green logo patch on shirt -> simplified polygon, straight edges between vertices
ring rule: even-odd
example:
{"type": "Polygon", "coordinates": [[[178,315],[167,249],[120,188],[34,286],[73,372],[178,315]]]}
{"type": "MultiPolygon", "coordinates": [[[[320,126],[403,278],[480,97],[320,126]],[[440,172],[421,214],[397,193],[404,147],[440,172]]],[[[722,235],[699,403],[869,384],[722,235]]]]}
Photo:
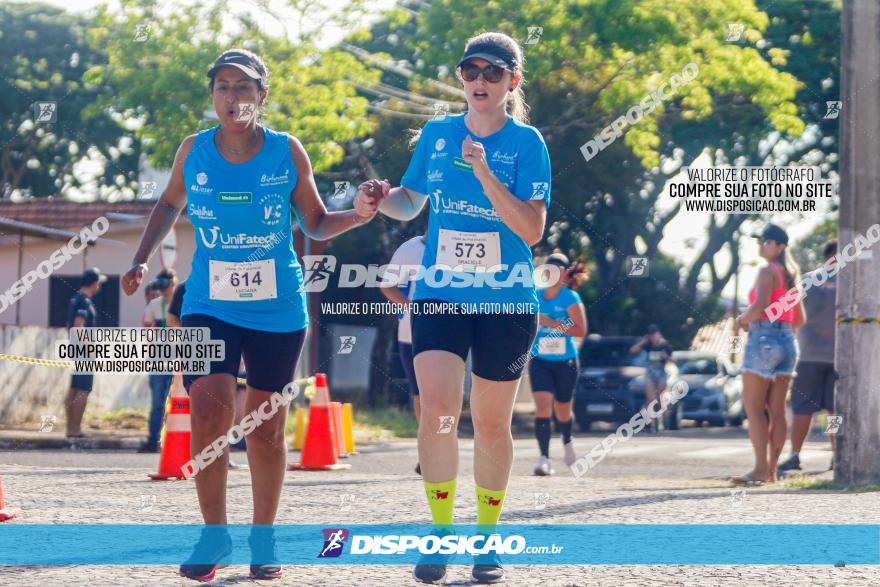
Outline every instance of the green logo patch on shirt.
{"type": "Polygon", "coordinates": [[[452,161],[453,166],[466,171],[473,172],[473,168],[471,164],[467,163],[463,158],[459,157],[454,157],[452,161]]]}
{"type": "Polygon", "coordinates": [[[252,203],[252,192],[220,192],[218,198],[219,203],[228,204],[247,204],[252,203]]]}

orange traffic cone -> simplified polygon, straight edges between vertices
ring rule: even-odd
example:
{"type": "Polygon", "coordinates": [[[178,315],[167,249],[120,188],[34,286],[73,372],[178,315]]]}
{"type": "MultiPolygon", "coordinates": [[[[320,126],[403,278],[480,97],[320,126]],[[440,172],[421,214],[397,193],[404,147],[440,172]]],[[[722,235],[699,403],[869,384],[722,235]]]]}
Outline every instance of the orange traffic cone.
{"type": "Polygon", "coordinates": [[[288,470],[334,470],[349,469],[351,465],[338,463],[336,456],[336,443],[331,426],[333,420],[329,403],[329,393],[325,374],[317,373],[315,377],[316,393],[310,404],[308,424],[299,463],[289,465],[288,470]]]}
{"type": "Polygon", "coordinates": [[[342,402],[331,402],[331,416],[335,425],[335,430],[334,437],[336,449],[339,458],[349,458],[345,448],[344,432],[342,414],[342,402]]]}
{"type": "Polygon", "coordinates": [[[15,512],[5,509],[5,505],[2,484],[2,478],[0,478],[0,521],[5,521],[11,519],[15,517],[15,512]]]}
{"type": "Polygon", "coordinates": [[[181,373],[175,373],[171,386],[170,401],[170,410],[167,416],[158,473],[149,475],[152,480],[182,479],[186,478],[181,468],[190,460],[191,425],[190,418],[190,400],[183,386],[181,373]]]}

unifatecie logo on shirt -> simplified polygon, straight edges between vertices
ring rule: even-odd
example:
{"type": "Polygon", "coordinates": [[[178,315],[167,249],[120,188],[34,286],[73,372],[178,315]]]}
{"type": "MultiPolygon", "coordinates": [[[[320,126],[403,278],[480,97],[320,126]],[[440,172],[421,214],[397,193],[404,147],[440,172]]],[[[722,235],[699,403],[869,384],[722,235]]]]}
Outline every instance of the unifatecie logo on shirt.
{"type": "Polygon", "coordinates": [[[278,241],[277,236],[273,233],[267,236],[261,235],[252,235],[244,233],[232,234],[221,231],[220,227],[215,225],[206,230],[202,227],[198,227],[199,234],[203,243],[207,248],[212,249],[219,243],[221,249],[272,248],[278,241]]]}
{"type": "Polygon", "coordinates": [[[499,221],[500,219],[497,212],[494,208],[485,208],[469,202],[463,199],[455,200],[449,198],[443,197],[441,189],[435,189],[431,196],[431,208],[434,213],[439,213],[441,212],[492,220],[499,221]]]}

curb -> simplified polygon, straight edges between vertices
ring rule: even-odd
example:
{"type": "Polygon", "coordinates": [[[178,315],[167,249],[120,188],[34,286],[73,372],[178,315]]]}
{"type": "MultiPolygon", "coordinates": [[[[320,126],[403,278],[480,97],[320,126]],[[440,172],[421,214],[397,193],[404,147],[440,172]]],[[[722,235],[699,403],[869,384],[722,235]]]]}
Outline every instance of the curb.
{"type": "Polygon", "coordinates": [[[78,449],[93,450],[136,450],[140,445],[143,439],[139,437],[116,437],[108,435],[91,437],[82,439],[69,439],[65,437],[53,436],[42,437],[31,435],[2,435],[0,439],[0,450],[74,450],[78,449]]]}

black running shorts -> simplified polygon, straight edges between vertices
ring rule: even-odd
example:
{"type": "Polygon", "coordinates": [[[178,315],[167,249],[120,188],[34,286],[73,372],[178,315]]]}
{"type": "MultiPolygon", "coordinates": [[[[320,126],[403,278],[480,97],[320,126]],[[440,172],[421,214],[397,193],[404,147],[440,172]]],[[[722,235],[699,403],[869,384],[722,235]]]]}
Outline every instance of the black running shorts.
{"type": "Polygon", "coordinates": [[[439,300],[419,300],[414,302],[412,321],[413,343],[413,356],[428,350],[442,350],[458,355],[465,362],[470,351],[472,359],[472,373],[482,378],[493,381],[512,381],[520,378],[537,330],[537,313],[486,313],[482,314],[457,312],[453,310],[440,312],[434,310],[447,302],[439,300]]]}
{"type": "MultiPolygon", "coordinates": [[[[210,329],[211,340],[223,340],[225,344],[225,360],[211,362],[210,374],[225,373],[237,378],[242,355],[244,358],[248,385],[260,390],[280,393],[294,378],[295,369],[304,343],[306,329],[288,332],[270,332],[251,329],[234,325],[214,317],[203,314],[188,314],[182,317],[182,327],[206,327],[210,329]]],[[[185,388],[189,391],[192,382],[204,375],[184,374],[183,379],[185,388]]]]}
{"type": "Polygon", "coordinates": [[[555,401],[562,403],[571,401],[577,381],[579,372],[578,359],[574,358],[563,361],[549,361],[534,357],[529,364],[529,377],[533,392],[550,392],[554,394],[555,401]]]}

